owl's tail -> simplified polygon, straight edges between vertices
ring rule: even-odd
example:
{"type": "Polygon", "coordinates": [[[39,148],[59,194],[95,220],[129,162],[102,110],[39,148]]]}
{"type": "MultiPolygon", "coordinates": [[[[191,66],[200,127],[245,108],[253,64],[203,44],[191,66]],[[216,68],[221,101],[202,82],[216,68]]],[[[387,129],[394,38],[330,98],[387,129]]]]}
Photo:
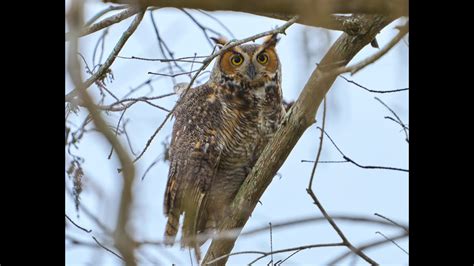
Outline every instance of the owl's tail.
{"type": "Polygon", "coordinates": [[[165,230],[165,245],[173,245],[175,240],[179,225],[179,217],[180,217],[179,213],[171,212],[168,214],[168,218],[165,230]]]}
{"type": "Polygon", "coordinates": [[[201,207],[204,197],[205,193],[200,193],[199,190],[192,190],[186,195],[190,195],[192,200],[187,200],[184,205],[186,210],[184,216],[181,244],[183,248],[187,247],[193,249],[198,263],[201,259],[201,255],[200,250],[201,241],[199,241],[198,230],[199,220],[200,222],[201,207]]]}

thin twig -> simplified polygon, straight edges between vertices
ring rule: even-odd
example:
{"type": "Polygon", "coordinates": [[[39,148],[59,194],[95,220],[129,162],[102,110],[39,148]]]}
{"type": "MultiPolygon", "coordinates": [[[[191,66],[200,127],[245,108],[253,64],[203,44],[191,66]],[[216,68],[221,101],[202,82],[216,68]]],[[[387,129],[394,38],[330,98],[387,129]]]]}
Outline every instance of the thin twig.
{"type": "Polygon", "coordinates": [[[409,255],[409,253],[397,243],[392,239],[389,238],[379,231],[377,231],[376,234],[380,234],[382,236],[387,240],[389,240],[391,242],[404,252],[408,255],[409,255]]]}
{"type": "Polygon", "coordinates": [[[341,75],[337,76],[342,78],[346,81],[355,85],[369,92],[376,93],[391,93],[404,91],[408,91],[410,89],[408,88],[397,89],[391,90],[375,90],[369,89],[352,80],[350,80],[345,77],[341,75]]]}
{"type": "Polygon", "coordinates": [[[143,181],[149,171],[158,163],[161,158],[161,154],[160,154],[157,159],[155,159],[151,165],[147,168],[141,178],[142,182],[143,181]]]}
{"type": "MultiPolygon", "coordinates": [[[[98,246],[113,254],[123,260],[124,260],[122,257],[98,241],[91,233],[93,231],[90,229],[88,230],[78,225],[70,218],[66,215],[64,216],[74,225],[78,228],[82,230],[91,235],[92,239],[95,241],[98,246]]],[[[68,236],[71,240],[73,244],[82,244],[90,246],[92,244],[82,242],[73,238],[68,236]]]]}
{"type": "Polygon", "coordinates": [[[145,97],[131,98],[125,98],[118,101],[107,106],[99,106],[98,108],[102,109],[103,110],[116,111],[120,111],[126,109],[132,105],[133,104],[137,102],[143,101],[146,102],[153,100],[155,100],[175,95],[174,91],[173,93],[169,93],[161,95],[149,97],[145,97]],[[114,109],[115,106],[120,104],[124,106],[118,109],[114,109]],[[128,103],[125,102],[130,102],[128,103]]]}
{"type": "Polygon", "coordinates": [[[98,47],[101,43],[101,49],[99,58],[98,62],[98,66],[102,60],[104,49],[105,42],[105,38],[108,33],[108,28],[106,28],[103,32],[101,36],[99,38],[95,46],[93,52],[92,63],[94,66],[94,70],[96,65],[95,62],[96,62],[95,59],[98,47]]]}
{"type": "MultiPolygon", "coordinates": [[[[271,254],[275,254],[280,253],[295,251],[296,250],[301,251],[307,249],[325,247],[331,247],[342,246],[345,244],[341,243],[329,243],[327,244],[320,244],[308,245],[291,248],[273,251],[271,254]]],[[[270,253],[266,253],[259,257],[249,263],[249,265],[251,265],[261,259],[266,257],[266,256],[270,255],[270,253]]]]}
{"type": "Polygon", "coordinates": [[[222,36],[222,34],[208,27],[203,25],[188,12],[184,9],[181,8],[180,10],[184,13],[200,28],[204,35],[206,39],[212,48],[214,45],[211,41],[211,40],[208,34],[207,35],[207,31],[209,31],[218,36],[222,36]]]}
{"type": "Polygon", "coordinates": [[[173,59],[153,58],[146,58],[134,56],[128,57],[121,56],[117,56],[118,58],[123,59],[132,59],[145,61],[149,61],[168,62],[174,62],[193,63],[202,63],[202,61],[188,60],[191,58],[205,58],[208,56],[201,56],[185,57],[173,59]]]}
{"type": "MultiPolygon", "coordinates": [[[[359,247],[360,250],[364,250],[382,245],[390,242],[390,240],[384,239],[383,240],[375,241],[371,241],[361,245],[359,247]]],[[[331,262],[326,263],[326,265],[333,265],[337,264],[342,260],[348,256],[352,254],[352,252],[348,251],[330,261],[331,262]]],[[[404,238],[408,236],[408,233],[403,233],[389,238],[392,240],[396,240],[404,238]]]]}
{"type": "Polygon", "coordinates": [[[97,80],[106,74],[107,71],[114,61],[116,57],[125,44],[128,39],[133,33],[136,29],[140,23],[143,17],[144,11],[141,11],[135,18],[128,28],[123,34],[115,46],[112,52],[106,60],[101,66],[95,74],[94,74],[81,84],[76,86],[76,88],[74,89],[65,96],[66,102],[71,102],[78,95],[80,90],[85,90],[93,84],[97,80]]]}
{"type": "Polygon", "coordinates": [[[387,108],[395,117],[400,125],[402,125],[402,127],[405,133],[406,139],[405,139],[408,143],[409,141],[408,132],[408,128],[404,126],[404,124],[402,120],[400,118],[390,107],[377,97],[374,97],[374,98],[387,108]]]}
{"type": "Polygon", "coordinates": [[[407,125],[403,124],[402,124],[394,118],[389,116],[385,116],[384,119],[387,119],[392,121],[396,123],[405,129],[402,129],[402,130],[406,129],[409,130],[409,127],[407,125]]]}
{"type": "Polygon", "coordinates": [[[132,144],[127,131],[126,128],[126,126],[129,120],[128,119],[124,121],[123,126],[123,132],[125,136],[131,152],[135,157],[136,155],[136,154],[134,150],[133,149],[132,144]]]}
{"type": "MultiPolygon", "coordinates": [[[[334,160],[328,161],[321,160],[317,162],[320,163],[329,163],[327,164],[332,163],[347,163],[349,162],[345,160],[343,161],[338,161],[334,160]]],[[[312,160],[301,160],[301,162],[315,163],[314,162],[316,161],[312,160]]]]}
{"type": "Polygon", "coordinates": [[[347,246],[350,250],[366,261],[372,265],[377,265],[379,264],[369,257],[359,249],[352,245],[341,230],[340,229],[326,211],[322,205],[319,201],[311,188],[307,188],[307,192],[313,200],[315,204],[333,228],[343,241],[343,245],[347,246]]]}
{"type": "MultiPolygon", "coordinates": [[[[322,151],[323,139],[324,135],[322,130],[320,135],[320,139],[319,146],[312,170],[310,177],[310,180],[308,186],[309,189],[312,189],[312,184],[316,168],[319,161],[320,156],[322,151]]],[[[322,126],[323,130],[325,128],[326,110],[326,96],[323,101],[323,111],[322,126]]]]}
{"type": "MultiPolygon", "coordinates": [[[[159,48],[162,54],[166,59],[167,58],[167,54],[171,59],[175,59],[173,54],[166,43],[161,37],[158,28],[157,24],[154,19],[153,12],[150,12],[150,16],[154,30],[158,43],[159,48]],[[166,49],[166,54],[165,52],[166,49]]],[[[169,74],[173,74],[172,62],[180,71],[184,72],[185,70],[175,62],[171,60],[168,64],[169,74]]],[[[173,76],[172,79],[173,85],[177,84],[176,83],[176,80],[173,76]]]]}
{"type": "Polygon", "coordinates": [[[92,237],[93,239],[97,244],[98,245],[109,252],[113,254],[117,257],[123,261],[125,261],[125,259],[121,256],[112,250],[108,248],[102,244],[93,236],[92,237]]]}
{"type": "MultiPolygon", "coordinates": [[[[121,115],[117,123],[115,130],[115,136],[119,135],[118,134],[119,128],[121,121],[124,116],[124,115],[127,110],[128,109],[124,109],[124,110],[121,115]]],[[[111,148],[109,154],[107,158],[108,159],[110,160],[113,152],[113,145],[111,145],[111,148]]]]}
{"type": "Polygon", "coordinates": [[[202,10],[198,9],[196,10],[203,14],[209,17],[218,23],[229,35],[232,39],[235,39],[235,37],[228,27],[218,19],[212,15],[202,10]]]}
{"type": "Polygon", "coordinates": [[[83,241],[69,235],[66,235],[65,238],[66,240],[70,240],[72,245],[80,245],[89,247],[94,248],[101,247],[96,244],[97,243],[87,242],[83,241]]]}
{"type": "Polygon", "coordinates": [[[397,168],[393,167],[379,166],[370,166],[362,165],[356,162],[350,158],[345,155],[335,143],[326,131],[319,127],[317,128],[319,129],[324,132],[324,133],[328,138],[335,148],[336,148],[343,158],[345,160],[361,168],[368,169],[372,169],[391,170],[406,172],[410,172],[409,171],[408,169],[397,168]]]}
{"type": "Polygon", "coordinates": [[[158,73],[152,72],[148,72],[148,74],[156,75],[160,76],[171,77],[176,77],[178,76],[191,74],[196,72],[199,70],[195,70],[193,71],[189,71],[180,73],[170,74],[158,73]]]}
{"type": "Polygon", "coordinates": [[[373,169],[390,170],[406,172],[409,172],[409,170],[407,169],[398,168],[394,167],[378,166],[364,165],[359,164],[351,159],[345,156],[343,156],[344,159],[353,164],[361,168],[366,169],[373,169]]]}
{"type": "Polygon", "coordinates": [[[270,239],[270,244],[271,260],[271,265],[273,266],[273,247],[272,232],[272,224],[270,221],[269,225],[270,239]]]}
{"type": "Polygon", "coordinates": [[[401,228],[408,233],[409,233],[409,231],[408,227],[404,226],[403,226],[389,218],[386,217],[380,214],[376,213],[374,213],[374,215],[386,220],[397,226],[401,228]]]}
{"type": "Polygon", "coordinates": [[[340,237],[342,240],[344,245],[346,246],[356,254],[368,262],[372,264],[377,264],[376,262],[361,251],[352,245],[343,233],[326,211],[314,193],[312,189],[312,183],[314,176],[315,170],[318,163],[322,148],[325,124],[326,108],[326,98],[324,98],[323,120],[322,125],[320,139],[320,143],[317,154],[316,159],[314,163],[309,182],[308,187],[306,190],[307,192],[313,200],[315,204],[340,237]]]}
{"type": "Polygon", "coordinates": [[[86,232],[87,233],[93,232],[92,231],[91,229],[85,229],[84,227],[80,226],[76,223],[69,217],[68,216],[66,213],[65,216],[73,225],[82,230],[86,232]]]}
{"type": "MultiPolygon", "coordinates": [[[[103,231],[108,235],[110,235],[112,234],[112,230],[110,229],[103,223],[97,218],[97,216],[92,213],[85,205],[82,204],[78,207],[80,207],[81,211],[85,214],[103,231]]],[[[73,192],[68,188],[67,190],[68,194],[70,197],[74,197],[73,194],[73,192]]]]}
{"type": "Polygon", "coordinates": [[[290,248],[278,250],[272,251],[274,252],[254,251],[245,251],[232,253],[221,256],[210,261],[203,265],[208,265],[216,262],[228,257],[237,255],[248,254],[260,254],[261,256],[256,258],[256,259],[249,263],[249,265],[250,265],[256,262],[261,259],[273,254],[275,254],[294,251],[297,250],[302,250],[314,248],[325,247],[343,246],[345,244],[341,243],[330,243],[326,244],[320,244],[308,245],[290,248]]]}
{"type": "Polygon", "coordinates": [[[300,250],[296,250],[296,251],[292,253],[284,259],[276,263],[275,265],[277,265],[277,266],[282,264],[293,256],[300,252],[301,250],[302,252],[301,248],[300,250]]]}

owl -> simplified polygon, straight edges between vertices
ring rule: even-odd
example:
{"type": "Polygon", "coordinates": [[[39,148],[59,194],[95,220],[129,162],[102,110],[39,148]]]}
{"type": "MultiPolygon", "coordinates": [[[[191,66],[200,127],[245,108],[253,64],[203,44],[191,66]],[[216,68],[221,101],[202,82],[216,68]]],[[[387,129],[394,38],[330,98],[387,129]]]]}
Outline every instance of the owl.
{"type": "MultiPolygon", "coordinates": [[[[182,230],[181,247],[194,248],[197,259],[200,260],[199,248],[215,231],[223,219],[229,212],[229,207],[245,178],[249,173],[266,145],[278,127],[285,114],[281,85],[281,66],[275,47],[278,41],[276,34],[266,37],[262,44],[246,44],[234,47],[217,57],[209,79],[205,84],[189,90],[185,95],[181,95],[174,113],[175,121],[173,128],[169,153],[170,164],[164,200],[164,212],[168,219],[165,231],[165,242],[172,245],[179,228],[180,215],[184,215],[182,230]]],[[[213,39],[220,48],[227,43],[225,39],[213,39]]]]}

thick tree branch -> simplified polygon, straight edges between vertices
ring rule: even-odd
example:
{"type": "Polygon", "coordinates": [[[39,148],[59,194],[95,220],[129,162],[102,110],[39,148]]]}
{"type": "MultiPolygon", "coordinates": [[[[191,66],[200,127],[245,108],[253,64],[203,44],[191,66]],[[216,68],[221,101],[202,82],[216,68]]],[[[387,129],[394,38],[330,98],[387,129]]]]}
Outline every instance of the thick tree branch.
{"type": "Polygon", "coordinates": [[[349,17],[333,15],[336,14],[377,14],[395,18],[402,16],[408,16],[408,0],[353,0],[349,2],[342,0],[265,0],[261,1],[243,0],[185,0],[170,1],[162,0],[102,0],[106,2],[121,3],[125,4],[138,5],[143,7],[152,6],[202,9],[210,11],[237,11],[284,20],[288,20],[296,15],[300,16],[298,23],[306,25],[320,27],[333,30],[343,31],[351,35],[365,34],[364,27],[360,27],[361,24],[359,20],[362,15],[354,15],[349,17]]]}
{"type": "Polygon", "coordinates": [[[384,47],[376,53],[373,55],[352,66],[346,67],[341,67],[341,68],[334,70],[339,74],[350,72],[352,76],[353,75],[362,69],[370,64],[371,64],[378,60],[378,59],[384,55],[404,37],[408,32],[408,21],[404,26],[398,27],[399,29],[399,33],[384,47]]]}
{"type": "Polygon", "coordinates": [[[262,0],[258,1],[248,0],[175,0],[171,1],[167,0],[103,0],[103,2],[107,2],[145,6],[153,6],[200,9],[211,11],[237,11],[249,13],[269,13],[292,16],[297,14],[302,16],[306,21],[314,23],[326,19],[328,14],[332,14],[336,13],[347,14],[357,13],[391,15],[396,17],[408,15],[408,0],[354,0],[350,1],[342,0],[262,0]],[[325,13],[327,16],[320,16],[325,13]]]}
{"type": "MultiPolygon", "coordinates": [[[[377,33],[393,20],[383,16],[373,16],[364,20],[364,25],[367,29],[367,34],[355,36],[344,34],[334,43],[321,62],[311,75],[297,101],[289,111],[280,127],[270,142],[266,147],[249,175],[243,183],[232,204],[230,214],[222,221],[219,231],[234,229],[241,230],[247,221],[263,193],[299,139],[308,127],[313,124],[317,109],[337,77],[332,70],[345,65],[364,47],[374,39],[377,33]]],[[[203,263],[209,262],[232,251],[236,238],[231,239],[219,240],[212,241],[203,263]]],[[[225,265],[225,258],[216,265],[225,265]]]]}
{"type": "Polygon", "coordinates": [[[86,22],[84,26],[89,26],[101,17],[111,11],[126,9],[128,7],[124,6],[114,6],[112,5],[107,8],[97,13],[86,22]]]}

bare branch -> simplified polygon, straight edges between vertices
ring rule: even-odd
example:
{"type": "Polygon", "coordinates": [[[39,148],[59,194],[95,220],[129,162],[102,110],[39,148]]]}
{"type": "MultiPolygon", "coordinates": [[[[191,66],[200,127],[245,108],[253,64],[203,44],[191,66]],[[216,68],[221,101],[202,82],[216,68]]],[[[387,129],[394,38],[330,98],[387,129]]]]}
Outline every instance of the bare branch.
{"type": "MultiPolygon", "coordinates": [[[[96,237],[91,234],[92,230],[90,229],[88,230],[78,225],[71,219],[66,215],[65,214],[66,217],[73,225],[87,233],[91,235],[92,239],[96,242],[97,246],[101,247],[102,248],[116,256],[122,260],[124,260],[122,257],[115,252],[108,248],[97,240],[96,237]]],[[[94,246],[96,246],[90,243],[86,243],[73,238],[69,236],[66,236],[66,239],[70,239],[73,244],[84,245],[92,247],[94,246]]]]}
{"type": "Polygon", "coordinates": [[[374,98],[387,108],[396,118],[399,125],[401,125],[405,133],[405,139],[408,143],[409,141],[408,132],[408,128],[405,126],[403,122],[400,118],[390,107],[377,97],[374,97],[374,98]]]}
{"type": "MultiPolygon", "coordinates": [[[[389,243],[392,241],[385,239],[377,241],[371,241],[364,244],[359,245],[359,250],[364,250],[375,247],[385,244],[389,243]]],[[[333,265],[337,264],[342,260],[351,254],[351,253],[352,252],[348,251],[330,261],[331,262],[325,263],[328,265],[333,265]]],[[[400,234],[393,237],[389,237],[389,239],[394,240],[398,240],[403,238],[408,237],[408,233],[402,233],[404,234],[400,234]]]]}
{"type": "Polygon", "coordinates": [[[271,252],[257,251],[245,251],[232,253],[221,256],[213,260],[203,264],[204,265],[209,265],[217,262],[227,258],[231,256],[237,255],[248,254],[260,254],[262,255],[249,263],[249,265],[251,265],[261,259],[274,254],[289,252],[294,251],[301,251],[307,249],[323,247],[329,247],[342,246],[345,244],[341,243],[329,243],[327,244],[318,244],[308,245],[290,248],[272,251],[271,252]]]}
{"type": "Polygon", "coordinates": [[[300,15],[302,19],[300,23],[313,26],[320,26],[325,24],[330,14],[377,14],[391,16],[395,18],[402,16],[408,16],[408,0],[354,0],[349,2],[344,0],[264,0],[257,1],[247,0],[209,0],[205,1],[199,0],[176,0],[172,1],[160,0],[103,0],[103,2],[108,2],[146,6],[153,6],[183,8],[201,9],[211,11],[217,11],[222,10],[243,12],[257,14],[275,14],[289,16],[300,15]]]}
{"type": "MultiPolygon", "coordinates": [[[[158,42],[158,46],[160,50],[162,55],[166,58],[169,56],[171,59],[175,59],[173,54],[166,43],[160,35],[157,24],[155,21],[154,17],[153,12],[149,12],[153,28],[158,42]]],[[[174,61],[170,61],[167,65],[168,65],[168,70],[170,74],[173,74],[173,70],[172,65],[173,63],[180,71],[184,72],[185,70],[179,65],[175,62],[174,61]]],[[[172,81],[175,86],[176,82],[176,81],[174,77],[172,77],[172,81]]]]}
{"type": "MultiPolygon", "coordinates": [[[[120,116],[116,126],[115,132],[115,136],[117,136],[119,131],[120,130],[118,130],[123,117],[124,117],[124,115],[127,109],[124,109],[124,110],[120,116]]],[[[107,159],[109,159],[110,160],[113,153],[113,147],[112,145],[108,156],[107,155],[107,159]]]]}
{"type": "Polygon", "coordinates": [[[98,109],[109,111],[122,111],[127,109],[138,102],[145,102],[151,105],[166,111],[169,112],[169,110],[151,103],[149,101],[168,97],[176,94],[174,93],[169,93],[167,94],[150,97],[126,98],[105,106],[97,106],[98,109]],[[117,105],[122,105],[118,108],[117,105]]]}
{"type": "Polygon", "coordinates": [[[213,47],[214,45],[211,40],[208,34],[207,35],[207,31],[209,31],[214,34],[218,36],[221,36],[222,34],[208,27],[203,25],[187,11],[184,9],[179,9],[188,16],[200,29],[203,33],[210,46],[213,47]]]}
{"type": "Polygon", "coordinates": [[[365,260],[373,265],[378,264],[360,250],[355,247],[351,244],[343,233],[339,228],[334,221],[325,210],[322,205],[317,198],[312,189],[312,184],[315,172],[321,153],[322,149],[325,124],[326,110],[326,98],[324,98],[323,118],[320,139],[319,147],[310,177],[310,181],[306,190],[307,192],[313,200],[315,205],[318,207],[321,212],[337,233],[342,239],[342,244],[346,246],[356,254],[365,260]]]}
{"type": "Polygon", "coordinates": [[[169,62],[175,62],[194,63],[202,63],[204,62],[194,60],[196,58],[205,58],[209,56],[197,56],[187,57],[168,59],[163,59],[157,58],[159,59],[149,58],[138,57],[134,56],[130,57],[117,56],[118,58],[125,59],[133,59],[147,61],[169,62]],[[189,59],[193,59],[193,60],[189,60],[189,59]]]}
{"type": "Polygon", "coordinates": [[[85,23],[85,26],[89,26],[101,17],[111,11],[126,9],[128,7],[124,6],[109,6],[109,7],[97,13],[92,17],[85,23]]]}
{"type": "Polygon", "coordinates": [[[182,75],[187,75],[198,72],[200,70],[196,70],[192,71],[189,71],[180,73],[172,74],[157,73],[153,72],[148,72],[148,74],[156,75],[161,76],[172,77],[176,77],[182,75]]]}
{"type": "Polygon", "coordinates": [[[273,262],[274,262],[273,257],[273,246],[272,231],[272,224],[270,221],[269,225],[270,233],[270,246],[271,258],[271,262],[272,266],[274,265],[273,262]]]}
{"type": "Polygon", "coordinates": [[[399,123],[401,122],[399,121],[398,121],[394,118],[389,116],[385,116],[384,119],[387,119],[392,121],[396,123],[402,127],[402,130],[406,129],[409,130],[409,127],[407,125],[399,123]]]}
{"type": "Polygon", "coordinates": [[[85,228],[80,226],[73,221],[66,213],[65,216],[73,225],[82,230],[86,232],[87,233],[89,233],[93,231],[90,229],[85,229],[85,228]]]}
{"type": "MultiPolygon", "coordinates": [[[[79,207],[80,207],[81,211],[89,217],[99,228],[107,234],[110,235],[112,234],[112,230],[110,229],[103,223],[97,218],[97,216],[92,213],[86,206],[81,204],[79,207]]],[[[72,197],[73,197],[73,192],[69,189],[67,189],[67,193],[72,197]]]]}
{"type": "MultiPolygon", "coordinates": [[[[102,33],[101,37],[98,40],[94,48],[92,60],[92,64],[94,65],[94,69],[92,70],[95,70],[95,67],[98,66],[100,67],[100,62],[102,61],[104,49],[105,43],[105,38],[108,33],[108,28],[106,28],[102,33]],[[94,63],[96,62],[95,59],[96,55],[99,45],[101,45],[99,60],[97,65],[94,63]]],[[[93,74],[92,72],[91,74],[93,74]]]]}
{"type": "Polygon", "coordinates": [[[387,240],[388,240],[398,247],[400,249],[405,253],[408,255],[409,255],[409,253],[397,243],[392,239],[390,239],[390,238],[386,236],[382,233],[378,231],[377,230],[376,234],[380,234],[382,236],[387,240]]]}
{"type": "Polygon", "coordinates": [[[98,245],[104,249],[111,253],[123,261],[127,261],[124,258],[112,250],[108,248],[102,244],[93,236],[92,237],[92,238],[97,244],[98,245]]]}
{"type": "Polygon", "coordinates": [[[401,228],[408,233],[409,233],[409,231],[408,227],[401,225],[398,223],[389,218],[386,217],[380,214],[376,213],[374,213],[374,215],[380,217],[384,219],[401,228]]]}
{"type": "Polygon", "coordinates": [[[404,37],[408,32],[408,21],[404,26],[398,27],[399,31],[399,33],[385,46],[376,53],[373,55],[369,57],[354,65],[347,67],[342,67],[334,71],[339,74],[350,72],[352,76],[353,75],[362,69],[370,64],[374,63],[376,61],[381,57],[384,55],[404,37]]]}
{"type": "Polygon", "coordinates": [[[95,74],[94,74],[85,81],[83,83],[77,84],[75,89],[74,89],[65,96],[66,102],[72,102],[76,96],[78,96],[80,90],[85,90],[93,84],[97,80],[104,76],[109,68],[115,60],[116,57],[128,39],[133,33],[136,29],[140,23],[144,15],[144,11],[141,11],[135,18],[127,30],[123,33],[121,37],[115,46],[112,52],[106,60],[101,66],[95,74]]]}
{"type": "Polygon", "coordinates": [[[368,89],[368,88],[361,85],[352,80],[350,80],[345,77],[341,75],[338,76],[344,79],[344,80],[357,86],[369,92],[376,93],[391,93],[404,91],[408,91],[410,89],[408,88],[397,89],[391,90],[376,90],[368,89]]]}
{"type": "Polygon", "coordinates": [[[323,131],[325,127],[326,113],[326,98],[324,98],[323,107],[323,111],[322,126],[323,130],[321,131],[320,138],[319,146],[312,170],[310,177],[310,180],[308,185],[308,189],[312,189],[312,184],[316,168],[319,161],[320,156],[322,151],[323,139],[324,136],[323,131]]]}
{"type": "MultiPolygon", "coordinates": [[[[229,35],[232,39],[235,39],[235,37],[228,27],[218,19],[212,15],[202,10],[196,10],[203,14],[207,16],[219,24],[229,35]]],[[[290,17],[288,18],[284,19],[287,20],[291,19],[291,17],[290,17]]]]}
{"type": "Polygon", "coordinates": [[[83,28],[75,37],[71,32],[67,32],[65,35],[65,41],[70,41],[71,39],[72,38],[85,36],[110,26],[121,21],[126,19],[138,13],[142,9],[135,7],[131,7],[126,10],[125,10],[120,13],[103,20],[86,28],[83,28]]]}
{"type": "Polygon", "coordinates": [[[312,189],[308,188],[307,192],[313,200],[315,204],[327,220],[343,241],[342,244],[346,246],[353,252],[366,261],[372,265],[379,265],[374,260],[369,257],[359,249],[357,248],[352,244],[351,244],[343,233],[326,211],[322,205],[317,198],[312,189]]]}
{"type": "MultiPolygon", "coordinates": [[[[333,145],[341,155],[343,158],[345,160],[361,168],[368,169],[372,169],[391,170],[406,172],[410,172],[409,171],[408,169],[397,168],[395,167],[377,166],[370,166],[362,165],[356,162],[350,158],[346,156],[336,144],[326,131],[325,132],[323,128],[318,127],[328,138],[333,145]]],[[[305,161],[308,162],[310,161],[305,161]]]]}

